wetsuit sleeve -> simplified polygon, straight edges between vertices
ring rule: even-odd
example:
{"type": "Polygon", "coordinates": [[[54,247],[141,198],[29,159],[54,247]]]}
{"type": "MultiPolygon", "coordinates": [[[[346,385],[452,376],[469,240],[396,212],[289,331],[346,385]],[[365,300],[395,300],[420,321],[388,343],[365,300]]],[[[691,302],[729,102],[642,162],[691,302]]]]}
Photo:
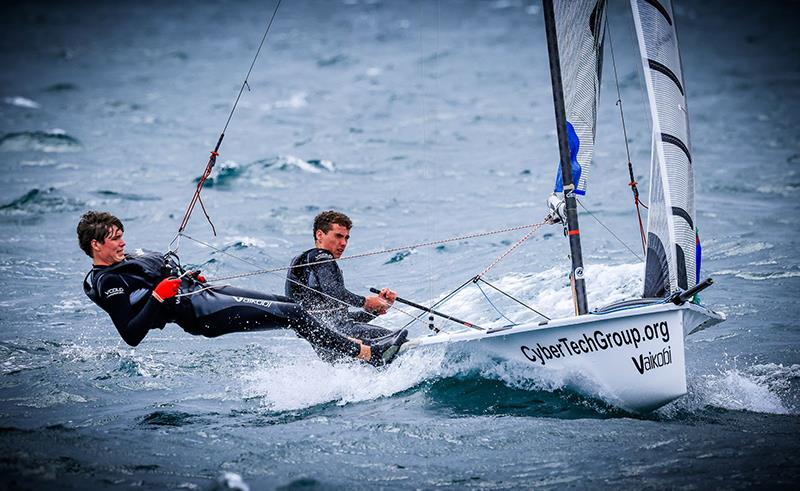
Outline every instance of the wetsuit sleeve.
{"type": "Polygon", "coordinates": [[[328,251],[318,253],[313,257],[312,262],[325,261],[319,264],[315,264],[311,266],[311,271],[316,280],[317,285],[315,285],[319,290],[328,295],[342,301],[355,308],[362,308],[365,302],[365,297],[353,293],[345,288],[343,276],[339,268],[334,261],[329,260],[334,258],[328,251]]]}
{"type": "Polygon", "coordinates": [[[99,289],[101,307],[109,314],[122,339],[130,346],[137,346],[144,338],[150,329],[162,329],[167,323],[162,314],[162,305],[149,294],[147,300],[143,302],[144,306],[137,312],[130,303],[130,291],[126,283],[118,276],[109,274],[102,279],[99,289]]]}
{"type": "Polygon", "coordinates": [[[375,319],[376,315],[367,312],[362,310],[360,311],[348,312],[348,317],[352,320],[359,323],[368,323],[375,319]]]}

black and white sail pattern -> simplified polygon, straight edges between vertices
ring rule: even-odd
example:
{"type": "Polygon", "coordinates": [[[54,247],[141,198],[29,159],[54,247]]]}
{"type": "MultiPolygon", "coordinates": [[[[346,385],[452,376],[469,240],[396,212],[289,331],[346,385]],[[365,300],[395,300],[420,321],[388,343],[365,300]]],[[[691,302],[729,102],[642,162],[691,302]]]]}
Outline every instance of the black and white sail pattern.
{"type": "MultiPolygon", "coordinates": [[[[585,195],[594,148],[597,108],[600,89],[606,0],[555,0],[554,9],[568,130],[569,143],[572,156],[573,182],[577,184],[575,193],[585,195]]],[[[556,193],[562,191],[561,170],[559,165],[555,189],[556,193]]]]}
{"type": "Polygon", "coordinates": [[[642,59],[652,119],[652,139],[650,201],[648,220],[648,246],[646,263],[644,297],[659,297],[674,291],[687,289],[696,285],[696,234],[694,220],[694,181],[685,92],[671,0],[630,0],[642,59]]]}

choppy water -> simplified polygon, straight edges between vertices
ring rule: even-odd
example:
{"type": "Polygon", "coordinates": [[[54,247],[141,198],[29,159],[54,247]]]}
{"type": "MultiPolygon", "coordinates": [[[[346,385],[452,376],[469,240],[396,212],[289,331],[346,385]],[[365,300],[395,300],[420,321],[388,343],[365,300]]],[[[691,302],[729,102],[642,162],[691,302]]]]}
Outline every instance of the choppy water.
{"type": "MultiPolygon", "coordinates": [[[[798,323],[798,95],[797,3],[679,2],[677,9],[697,171],[697,217],[704,243],[704,272],[718,281],[702,298],[730,320],[687,339],[689,395],[647,417],[630,416],[569,388],[564,379],[527,381],[516,367],[438,353],[412,353],[381,373],[363,366],[323,364],[304,342],[285,332],[232,335],[212,340],[193,338],[174,326],[152,334],[135,350],[123,345],[108,318],[84,296],[79,285],[90,263],[77,247],[73,229],[83,210],[108,209],[125,220],[128,246],[166,249],[240,85],[272,6],[270,2],[206,2],[189,5],[154,2],[41,3],[7,6],[2,17],[0,96],[0,326],[0,482],[4,488],[295,489],[337,488],[724,487],[787,485],[798,480],[800,347],[798,323]]],[[[218,169],[203,196],[220,234],[214,239],[198,211],[188,233],[266,268],[279,267],[310,244],[310,220],[321,209],[343,209],[355,219],[350,254],[538,221],[554,175],[556,147],[540,7],[520,2],[396,2],[351,0],[342,2],[284,2],[226,137],[218,169]]],[[[390,284],[404,296],[422,301],[438,298],[488,265],[522,234],[518,232],[343,263],[353,290],[390,284]]],[[[595,170],[585,204],[635,249],[637,245],[610,62],[607,56],[595,170]]],[[[536,236],[491,272],[493,282],[553,315],[569,313],[566,249],[557,229],[536,236]]],[[[585,213],[582,222],[591,306],[637,294],[641,263],[585,213]]],[[[610,19],[637,178],[646,190],[649,138],[631,25],[625,2],[612,2],[610,19]]],[[[184,240],[181,256],[213,277],[248,271],[252,266],[184,240]]],[[[485,323],[504,322],[476,290],[466,290],[446,306],[453,315],[485,323]]],[[[242,279],[241,286],[282,292],[279,275],[242,279]]],[[[496,305],[515,322],[534,318],[514,304],[494,297],[496,305]]],[[[384,323],[399,327],[407,318],[396,311],[384,323]]]]}

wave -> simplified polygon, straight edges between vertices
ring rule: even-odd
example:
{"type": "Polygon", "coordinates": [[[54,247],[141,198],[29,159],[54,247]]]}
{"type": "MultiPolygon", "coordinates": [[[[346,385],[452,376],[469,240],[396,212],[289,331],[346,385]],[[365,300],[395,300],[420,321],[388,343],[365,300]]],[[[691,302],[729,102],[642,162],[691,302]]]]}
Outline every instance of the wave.
{"type": "MultiPolygon", "coordinates": [[[[383,371],[357,363],[330,365],[315,359],[274,362],[242,377],[242,386],[247,396],[257,398],[268,411],[293,411],[328,404],[343,405],[397,395],[411,391],[419,392],[430,400],[429,404],[456,412],[475,414],[503,414],[564,417],[614,417],[631,415],[612,406],[600,388],[581,372],[539,370],[532,378],[530,365],[497,360],[480,353],[464,352],[452,345],[448,348],[439,346],[413,350],[404,354],[383,371]]],[[[793,414],[797,409],[784,401],[800,378],[800,365],[766,364],[708,374],[689,374],[688,395],[666,406],[647,418],[675,419],[716,408],[780,414],[793,414]]],[[[507,275],[492,283],[554,317],[571,315],[573,307],[568,280],[560,267],[528,275],[507,275]]],[[[590,305],[599,305],[638,296],[641,290],[642,264],[596,265],[586,268],[587,281],[591,281],[595,292],[590,298],[590,305]]],[[[450,314],[491,328],[508,322],[490,309],[485,309],[483,295],[476,289],[464,289],[441,308],[450,314]]],[[[517,323],[537,319],[537,315],[518,306],[505,312],[517,323]]],[[[386,316],[387,324],[405,322],[405,318],[395,313],[386,316]]]]}
{"type": "Polygon", "coordinates": [[[627,414],[595,398],[586,396],[573,384],[579,379],[558,374],[555,378],[546,376],[534,380],[529,377],[529,365],[522,366],[514,363],[501,363],[481,355],[450,352],[441,347],[408,352],[384,369],[379,370],[357,362],[347,362],[331,365],[316,359],[281,360],[241,376],[245,398],[258,399],[266,410],[274,412],[298,411],[333,404],[340,406],[387,397],[414,391],[426,398],[428,405],[455,413],[542,416],[551,416],[567,418],[604,417],[627,414]]]}
{"type": "Polygon", "coordinates": [[[36,109],[40,108],[40,104],[30,99],[23,97],[17,96],[15,97],[7,97],[3,99],[3,103],[10,105],[23,108],[36,109]]]}
{"type": "Polygon", "coordinates": [[[40,151],[48,153],[57,153],[76,152],[82,150],[83,147],[80,141],[69,135],[64,130],[56,129],[46,131],[38,131],[9,133],[0,138],[0,151],[9,152],[36,151],[40,151]]]}
{"type": "Polygon", "coordinates": [[[36,188],[32,189],[20,197],[4,205],[0,205],[0,216],[13,217],[38,216],[42,216],[46,214],[78,211],[84,208],[85,204],[79,200],[66,196],[60,191],[55,188],[51,187],[46,189],[40,189],[36,188]]]}
{"type": "Polygon", "coordinates": [[[155,411],[144,416],[139,419],[139,424],[147,426],[174,426],[178,427],[192,424],[196,422],[198,418],[192,414],[180,411],[155,411]]]}
{"type": "Polygon", "coordinates": [[[66,92],[71,91],[78,90],[78,86],[72,83],[65,82],[56,83],[51,85],[44,89],[45,91],[50,92],[66,92]]]}
{"type": "MultiPolygon", "coordinates": [[[[216,172],[205,181],[205,187],[227,188],[242,177],[250,183],[254,183],[266,187],[283,187],[282,183],[274,178],[266,175],[273,171],[290,172],[302,172],[312,174],[330,173],[338,171],[331,160],[317,159],[304,160],[293,156],[279,156],[257,160],[248,164],[242,164],[232,161],[225,161],[218,165],[216,172]]],[[[200,182],[197,177],[194,182],[200,182]]]]}
{"type": "Polygon", "coordinates": [[[413,253],[415,251],[409,250],[403,250],[405,251],[400,251],[396,253],[386,261],[385,260],[384,264],[391,264],[400,262],[413,253]]]}
{"type": "MultiPolygon", "coordinates": [[[[573,314],[574,308],[567,270],[561,267],[555,267],[543,271],[524,274],[512,273],[490,282],[497,287],[552,318],[569,316],[573,314]]],[[[593,287],[587,291],[587,300],[590,306],[600,306],[627,299],[639,297],[643,286],[643,267],[641,263],[610,265],[594,263],[585,267],[586,282],[593,287]]],[[[480,289],[471,287],[463,289],[446,302],[442,309],[454,316],[471,321],[486,327],[496,327],[508,323],[489,304],[480,289]]],[[[493,303],[516,323],[522,323],[541,319],[538,315],[488,288],[482,288],[493,303]]],[[[391,312],[387,317],[387,321],[405,322],[398,313],[391,312]]],[[[433,301],[438,301],[445,296],[443,294],[433,301]]]]}
{"type": "Polygon", "coordinates": [[[767,363],[741,368],[725,369],[716,374],[695,375],[689,374],[688,384],[689,388],[687,396],[683,397],[659,410],[659,414],[668,417],[680,416],[686,413],[696,413],[711,408],[739,411],[747,411],[774,414],[797,414],[798,408],[785,400],[791,391],[791,385],[800,382],[800,365],[796,364],[785,366],[781,364],[767,363]]]}
{"type": "Polygon", "coordinates": [[[732,243],[725,243],[715,244],[707,249],[711,249],[711,251],[707,252],[709,258],[723,258],[740,256],[752,254],[774,248],[773,244],[766,242],[737,241],[732,243]]]}
{"type": "MultiPolygon", "coordinates": [[[[224,187],[230,184],[230,182],[239,177],[243,173],[244,168],[234,161],[224,161],[217,166],[217,172],[207,178],[204,184],[205,187],[224,187]]],[[[200,178],[196,178],[194,183],[198,183],[200,178]]]]}
{"type": "Polygon", "coordinates": [[[157,201],[162,199],[158,196],[148,195],[142,195],[131,193],[118,192],[107,190],[98,190],[94,194],[101,197],[127,201],[157,201]]]}
{"type": "Polygon", "coordinates": [[[282,109],[286,108],[293,109],[297,109],[305,107],[308,105],[307,98],[307,94],[304,92],[297,92],[299,93],[292,94],[289,99],[276,101],[271,103],[262,104],[261,109],[265,111],[270,111],[274,109],[282,109]]]}
{"type": "Polygon", "coordinates": [[[789,271],[765,273],[759,273],[736,270],[721,270],[714,273],[716,275],[731,275],[742,279],[754,281],[763,281],[777,279],[800,277],[800,271],[789,271]]]}
{"type": "Polygon", "coordinates": [[[280,156],[256,161],[251,165],[256,165],[268,170],[293,171],[299,171],[316,174],[327,172],[336,172],[336,167],[331,160],[317,159],[304,160],[294,156],[289,155],[285,156],[280,156]]]}

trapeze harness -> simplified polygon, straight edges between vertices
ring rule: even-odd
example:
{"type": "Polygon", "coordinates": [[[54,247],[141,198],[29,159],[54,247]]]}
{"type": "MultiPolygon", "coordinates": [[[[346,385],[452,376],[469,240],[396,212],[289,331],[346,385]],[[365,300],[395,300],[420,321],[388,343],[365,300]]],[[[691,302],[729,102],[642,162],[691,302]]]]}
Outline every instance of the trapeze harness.
{"type": "Polygon", "coordinates": [[[109,266],[94,266],[84,279],[83,286],[87,296],[109,314],[122,339],[131,346],[137,346],[151,329],[163,329],[167,322],[174,322],[190,334],[214,337],[229,333],[284,328],[291,329],[315,346],[353,357],[359,354],[359,345],[314,319],[297,303],[286,297],[225,286],[209,288],[187,275],[182,278],[180,291],[191,295],[158,302],[151,294],[155,286],[164,278],[179,276],[177,266],[172,259],[156,252],[143,252],[139,254],[128,255],[119,263],[109,266]]]}
{"type": "Polygon", "coordinates": [[[291,267],[288,271],[285,286],[286,296],[303,306],[312,315],[326,325],[348,336],[364,339],[373,339],[393,332],[384,328],[368,324],[375,316],[362,310],[355,312],[349,310],[348,305],[358,309],[364,305],[365,297],[353,293],[346,289],[342,272],[331,253],[324,249],[314,248],[304,252],[292,260],[291,267]]]}

